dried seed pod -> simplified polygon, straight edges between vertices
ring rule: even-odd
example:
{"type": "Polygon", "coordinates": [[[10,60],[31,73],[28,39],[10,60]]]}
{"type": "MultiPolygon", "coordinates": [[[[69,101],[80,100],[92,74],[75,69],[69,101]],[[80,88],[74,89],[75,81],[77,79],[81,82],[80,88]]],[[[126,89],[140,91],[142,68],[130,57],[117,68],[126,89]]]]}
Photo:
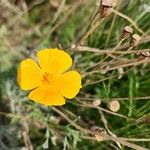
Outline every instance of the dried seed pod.
{"type": "Polygon", "coordinates": [[[122,34],[122,39],[126,39],[133,33],[133,29],[131,27],[127,26],[125,26],[125,27],[122,34]]]}
{"type": "Polygon", "coordinates": [[[135,46],[138,45],[138,44],[141,39],[141,38],[138,34],[134,34],[132,37],[131,46],[135,46]]]}
{"type": "Polygon", "coordinates": [[[150,52],[141,52],[140,54],[145,57],[150,57],[150,52]]]}
{"type": "Polygon", "coordinates": [[[98,127],[100,126],[92,126],[91,129],[93,132],[93,134],[96,140],[99,142],[104,140],[104,135],[108,134],[107,133],[105,129],[103,128],[98,127]]]}
{"type": "Polygon", "coordinates": [[[117,0],[102,0],[101,3],[103,6],[114,7],[116,6],[117,2],[117,0]]]}
{"type": "Polygon", "coordinates": [[[112,8],[107,6],[101,6],[101,17],[104,18],[110,15],[112,11],[112,8]]]}
{"type": "Polygon", "coordinates": [[[101,100],[95,100],[91,103],[95,106],[99,106],[101,104],[101,100]]]}
{"type": "Polygon", "coordinates": [[[116,5],[117,4],[117,0],[102,0],[101,2],[100,13],[102,18],[104,18],[110,15],[112,11],[112,10],[116,5]]]}
{"type": "Polygon", "coordinates": [[[110,102],[109,105],[109,109],[114,112],[117,112],[120,108],[120,103],[116,100],[114,100],[110,102]]]}

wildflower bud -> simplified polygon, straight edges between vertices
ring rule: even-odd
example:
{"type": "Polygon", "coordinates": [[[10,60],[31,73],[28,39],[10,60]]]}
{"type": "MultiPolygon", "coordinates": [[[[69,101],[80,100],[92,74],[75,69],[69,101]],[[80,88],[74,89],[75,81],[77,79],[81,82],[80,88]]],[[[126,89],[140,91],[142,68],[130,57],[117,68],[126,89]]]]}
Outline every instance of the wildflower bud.
{"type": "Polygon", "coordinates": [[[141,38],[138,34],[134,34],[132,37],[131,46],[135,46],[138,45],[138,44],[141,39],[141,38]]]}
{"type": "Polygon", "coordinates": [[[99,106],[101,104],[101,100],[94,100],[92,104],[95,106],[99,106]]]}
{"type": "Polygon", "coordinates": [[[122,39],[126,39],[133,33],[133,29],[131,27],[127,26],[126,26],[123,31],[122,35],[122,39]]]}
{"type": "Polygon", "coordinates": [[[114,100],[110,102],[109,105],[109,109],[114,112],[117,112],[120,108],[120,103],[116,100],[114,100]]]}
{"type": "Polygon", "coordinates": [[[104,18],[110,15],[112,11],[112,10],[116,5],[117,4],[116,0],[102,0],[101,3],[101,8],[100,13],[102,18],[104,18]]]}

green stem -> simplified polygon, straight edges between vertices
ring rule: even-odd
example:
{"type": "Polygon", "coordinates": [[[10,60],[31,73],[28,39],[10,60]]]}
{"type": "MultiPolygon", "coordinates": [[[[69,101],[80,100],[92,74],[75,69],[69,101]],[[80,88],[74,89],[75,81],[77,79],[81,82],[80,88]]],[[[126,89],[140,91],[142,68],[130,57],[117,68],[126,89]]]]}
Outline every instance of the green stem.
{"type": "Polygon", "coordinates": [[[130,100],[129,98],[130,103],[128,116],[131,117],[132,116],[133,108],[133,102],[134,98],[133,100],[134,94],[134,80],[133,73],[130,77],[129,88],[129,96],[130,100]]]}
{"type": "MultiPolygon", "coordinates": [[[[109,42],[111,35],[112,31],[114,27],[117,16],[115,13],[111,24],[111,26],[107,36],[105,44],[105,48],[106,48],[109,42]]],[[[121,3],[119,3],[116,9],[117,10],[119,10],[120,4],[121,3]]]]}

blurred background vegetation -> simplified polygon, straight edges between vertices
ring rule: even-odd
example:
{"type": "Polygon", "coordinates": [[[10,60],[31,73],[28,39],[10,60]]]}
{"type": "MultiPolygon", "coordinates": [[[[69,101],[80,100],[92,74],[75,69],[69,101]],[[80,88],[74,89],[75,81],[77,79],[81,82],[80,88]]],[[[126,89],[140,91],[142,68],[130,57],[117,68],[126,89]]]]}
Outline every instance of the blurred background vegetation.
{"type": "MultiPolygon", "coordinates": [[[[132,149],[117,142],[105,140],[101,142],[86,138],[83,133],[76,128],[54,109],[45,107],[28,100],[26,95],[29,93],[20,90],[16,81],[16,74],[19,63],[24,59],[28,57],[34,57],[37,50],[47,47],[48,48],[57,47],[63,49],[72,55],[72,45],[76,44],[92,23],[99,8],[100,2],[96,0],[4,0],[0,0],[0,150],[8,150],[33,149],[40,150],[44,149],[61,150],[93,150],[115,150],[120,149],[125,150],[132,149]]],[[[126,140],[145,148],[150,149],[150,65],[143,62],[136,66],[136,62],[143,60],[149,60],[150,58],[135,54],[129,54],[121,56],[115,55],[120,59],[106,58],[107,54],[98,52],[102,50],[112,50],[120,42],[122,32],[125,26],[130,26],[134,29],[134,33],[141,35],[141,40],[133,50],[142,50],[150,48],[150,0],[118,0],[116,10],[129,17],[129,18],[113,13],[104,20],[99,26],[96,31],[91,34],[80,49],[76,48],[72,57],[74,60],[74,68],[81,73],[83,86],[80,93],[74,100],[68,101],[66,105],[57,109],[64,114],[74,122],[84,128],[90,129],[94,133],[95,129],[106,131],[108,135],[126,138],[126,140]],[[110,110],[110,101],[117,100],[120,105],[120,109],[117,113],[110,110]],[[119,66],[126,62],[130,63],[130,61],[135,63],[123,67],[119,66]],[[92,52],[92,48],[96,48],[97,52],[92,52]],[[115,69],[111,68],[114,62],[115,69]]],[[[117,49],[118,50],[126,51],[130,46],[131,37],[121,43],[117,49]]]]}

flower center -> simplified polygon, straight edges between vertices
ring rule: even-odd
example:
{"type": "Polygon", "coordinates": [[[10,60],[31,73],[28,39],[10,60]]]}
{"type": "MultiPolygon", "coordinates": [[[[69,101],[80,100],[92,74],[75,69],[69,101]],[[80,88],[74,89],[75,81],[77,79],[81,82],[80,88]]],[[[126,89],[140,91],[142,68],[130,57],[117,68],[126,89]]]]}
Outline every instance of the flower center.
{"type": "Polygon", "coordinates": [[[41,80],[45,83],[52,83],[53,81],[53,76],[49,74],[45,73],[43,76],[43,80],[41,80]]]}

